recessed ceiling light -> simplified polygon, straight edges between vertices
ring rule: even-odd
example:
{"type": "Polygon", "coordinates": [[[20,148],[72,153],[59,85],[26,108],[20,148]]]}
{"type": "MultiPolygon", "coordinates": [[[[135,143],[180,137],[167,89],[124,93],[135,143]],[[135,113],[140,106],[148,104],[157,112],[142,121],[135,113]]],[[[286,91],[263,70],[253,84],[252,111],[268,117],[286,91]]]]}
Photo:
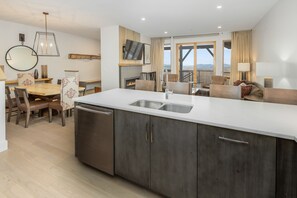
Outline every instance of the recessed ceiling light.
{"type": "Polygon", "coordinates": [[[146,18],[144,17],[140,19],[143,21],[146,21],[146,18]]]}
{"type": "Polygon", "coordinates": [[[222,5],[218,5],[217,8],[218,9],[222,9],[222,5]]]}
{"type": "Polygon", "coordinates": [[[223,26],[218,26],[218,29],[221,29],[222,27],[223,26]]]}
{"type": "Polygon", "coordinates": [[[164,34],[168,34],[167,30],[166,32],[165,30],[164,34]]]}

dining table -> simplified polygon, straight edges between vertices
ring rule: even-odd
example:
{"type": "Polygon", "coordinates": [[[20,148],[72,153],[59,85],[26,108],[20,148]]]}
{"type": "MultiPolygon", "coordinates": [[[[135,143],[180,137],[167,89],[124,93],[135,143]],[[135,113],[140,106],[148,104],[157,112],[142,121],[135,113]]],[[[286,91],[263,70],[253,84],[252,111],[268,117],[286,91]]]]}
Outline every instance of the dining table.
{"type": "MultiPolygon", "coordinates": [[[[26,88],[28,93],[28,94],[37,96],[46,97],[51,97],[62,94],[61,93],[61,85],[48,83],[39,83],[41,84],[37,84],[25,86],[18,86],[15,88],[26,88]]],[[[83,87],[79,87],[79,92],[82,92],[86,89],[83,87]]]]}

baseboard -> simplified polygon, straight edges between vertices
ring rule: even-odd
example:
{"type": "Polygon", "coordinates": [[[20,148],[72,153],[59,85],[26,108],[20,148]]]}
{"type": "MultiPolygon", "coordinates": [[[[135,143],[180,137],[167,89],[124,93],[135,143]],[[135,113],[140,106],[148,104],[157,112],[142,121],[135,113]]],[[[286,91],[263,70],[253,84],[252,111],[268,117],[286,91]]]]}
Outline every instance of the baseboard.
{"type": "Polygon", "coordinates": [[[2,141],[0,141],[0,152],[2,152],[8,149],[8,141],[6,140],[2,141]]]}

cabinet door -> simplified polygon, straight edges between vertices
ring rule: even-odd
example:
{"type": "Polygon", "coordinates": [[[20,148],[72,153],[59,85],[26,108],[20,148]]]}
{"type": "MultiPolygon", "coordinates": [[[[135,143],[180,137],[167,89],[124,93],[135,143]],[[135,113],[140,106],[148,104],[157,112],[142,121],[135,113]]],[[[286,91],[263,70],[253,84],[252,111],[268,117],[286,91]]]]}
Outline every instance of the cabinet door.
{"type": "Polygon", "coordinates": [[[145,187],[149,187],[150,161],[150,144],[147,136],[150,118],[148,117],[150,116],[130,112],[120,111],[118,109],[115,113],[115,173],[122,177],[145,187]]]}
{"type": "Polygon", "coordinates": [[[185,198],[190,197],[197,197],[197,124],[162,118],[155,117],[151,117],[151,130],[152,134],[151,153],[151,189],[154,191],[169,197],[181,197],[185,198]]]}
{"type": "Polygon", "coordinates": [[[296,198],[297,196],[297,143],[293,141],[288,140],[278,139],[277,142],[277,194],[276,198],[296,198]]]}
{"type": "Polygon", "coordinates": [[[198,125],[198,197],[209,198],[253,198],[251,197],[271,198],[275,197],[275,183],[276,161],[276,140],[275,138],[237,131],[202,125],[198,125]]]}

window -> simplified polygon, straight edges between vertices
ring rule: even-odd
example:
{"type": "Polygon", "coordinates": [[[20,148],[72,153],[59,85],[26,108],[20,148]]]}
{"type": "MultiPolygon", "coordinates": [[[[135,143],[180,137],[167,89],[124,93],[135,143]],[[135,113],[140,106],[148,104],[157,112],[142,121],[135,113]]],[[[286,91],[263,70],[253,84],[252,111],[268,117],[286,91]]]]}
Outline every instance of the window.
{"type": "Polygon", "coordinates": [[[224,59],[223,57],[224,61],[223,70],[224,76],[230,76],[231,66],[231,41],[225,41],[224,44],[224,59]]]}
{"type": "Polygon", "coordinates": [[[170,72],[171,70],[171,46],[169,44],[165,44],[164,47],[164,71],[166,70],[170,72]]]}

